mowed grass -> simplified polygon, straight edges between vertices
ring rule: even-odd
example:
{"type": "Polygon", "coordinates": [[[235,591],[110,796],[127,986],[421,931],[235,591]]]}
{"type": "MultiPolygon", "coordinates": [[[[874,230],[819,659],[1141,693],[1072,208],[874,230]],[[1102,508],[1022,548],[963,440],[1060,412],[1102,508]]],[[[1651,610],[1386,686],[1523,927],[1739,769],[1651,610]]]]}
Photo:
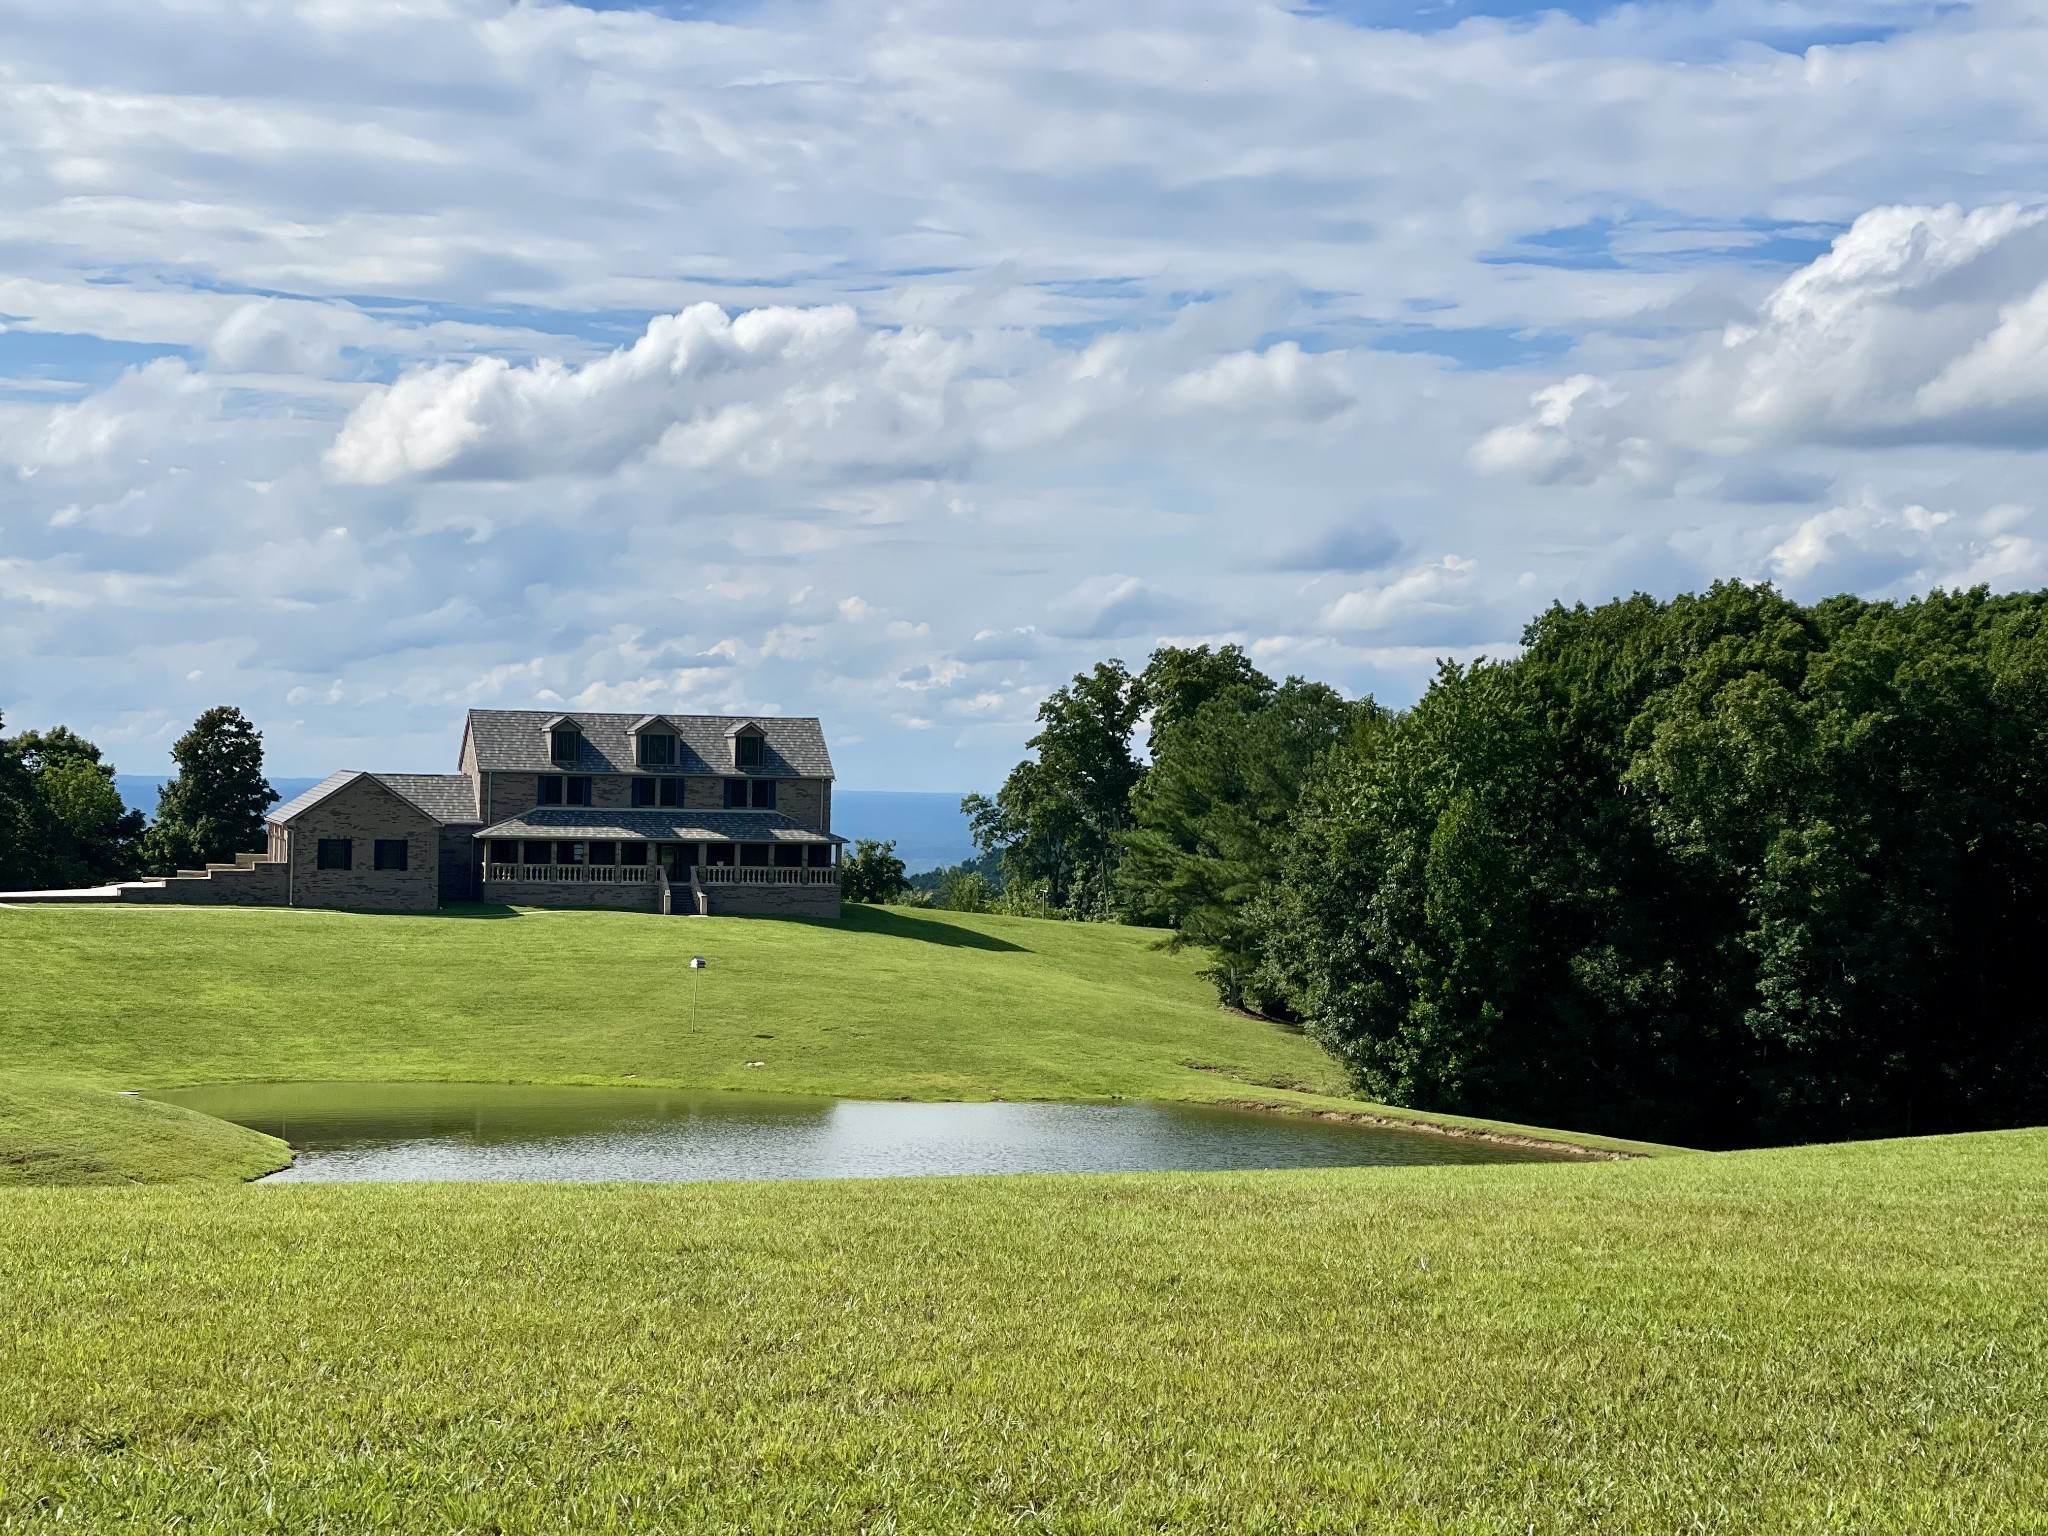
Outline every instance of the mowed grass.
{"type": "Polygon", "coordinates": [[[0,1187],[15,1184],[132,1184],[204,1179],[250,1179],[289,1164],[291,1150],[279,1139],[179,1107],[128,1096],[90,1085],[0,1074],[0,1187]]]}
{"type": "Polygon", "coordinates": [[[0,1205],[0,1529],[232,1531],[1889,1532],[2011,1532],[2048,1530],[2048,1132],[1615,1163],[1271,1173],[684,1186],[250,1187],[12,1192],[0,1205]]]}
{"type": "Polygon", "coordinates": [[[1195,953],[1166,953],[1157,931],[853,906],[842,924],[580,912],[399,916],[297,910],[20,908],[0,911],[0,1063],[123,1089],[238,1080],[622,1081],[880,1098],[1219,1098],[1270,1085],[1342,1094],[1342,1072],[1299,1033],[1218,1010],[1195,953]],[[686,962],[701,953],[710,963],[693,978],[686,962]]]}

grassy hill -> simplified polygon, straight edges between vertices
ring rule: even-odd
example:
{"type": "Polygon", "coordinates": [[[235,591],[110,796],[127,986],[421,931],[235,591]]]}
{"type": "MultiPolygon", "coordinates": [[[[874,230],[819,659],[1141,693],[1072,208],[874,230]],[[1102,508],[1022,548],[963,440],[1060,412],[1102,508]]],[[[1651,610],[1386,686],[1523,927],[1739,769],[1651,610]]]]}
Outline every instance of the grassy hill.
{"type": "Polygon", "coordinates": [[[854,906],[840,925],[479,908],[471,915],[365,915],[303,910],[50,907],[0,910],[0,1017],[0,1059],[17,1069],[127,1090],[233,1080],[621,1081],[871,1098],[1252,1100],[1327,1108],[1346,1087],[1332,1059],[1299,1033],[1217,1009],[1196,954],[1165,952],[1156,931],[854,906]],[[699,974],[686,968],[693,953],[710,962],[699,974]]]}
{"type": "Polygon", "coordinates": [[[1282,1173],[674,1186],[327,1186],[15,1191],[0,1202],[0,1528],[365,1531],[1727,1532],[2040,1532],[2048,1522],[2048,1133],[2024,1133],[1629,1162],[1282,1173]]]}
{"type": "Polygon", "coordinates": [[[291,1152],[281,1140],[197,1112],[84,1084],[0,1074],[0,1186],[23,1184],[121,1184],[252,1178],[288,1165],[291,1152]]]}
{"type": "Polygon", "coordinates": [[[1619,1162],[1266,1173],[711,1185],[238,1186],[283,1154],[270,1139],[113,1090],[237,1078],[628,1080],[877,1096],[1226,1098],[1330,1106],[1338,1075],[1307,1040],[1215,1008],[1194,960],[1123,929],[859,909],[844,926],[589,915],[366,917],[306,911],[0,910],[0,1182],[173,1183],[156,1187],[0,1189],[0,1530],[765,1531],[1884,1533],[2048,1531],[2048,1131],[1619,1162]],[[693,1020],[687,956],[710,957],[693,1020]]]}

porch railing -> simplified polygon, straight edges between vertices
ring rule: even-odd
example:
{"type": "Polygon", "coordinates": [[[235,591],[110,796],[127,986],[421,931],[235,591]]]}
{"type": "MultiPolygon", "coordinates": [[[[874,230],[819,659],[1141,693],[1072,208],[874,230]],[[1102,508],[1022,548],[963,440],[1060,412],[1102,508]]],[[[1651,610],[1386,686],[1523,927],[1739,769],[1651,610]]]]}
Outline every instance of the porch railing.
{"type": "Polygon", "coordinates": [[[797,868],[765,866],[724,866],[702,865],[693,870],[694,879],[702,885],[836,885],[840,873],[836,867],[797,868]]]}
{"type": "Polygon", "coordinates": [[[654,881],[654,866],[543,864],[515,864],[490,862],[485,865],[485,881],[492,882],[644,884],[654,881]]]}

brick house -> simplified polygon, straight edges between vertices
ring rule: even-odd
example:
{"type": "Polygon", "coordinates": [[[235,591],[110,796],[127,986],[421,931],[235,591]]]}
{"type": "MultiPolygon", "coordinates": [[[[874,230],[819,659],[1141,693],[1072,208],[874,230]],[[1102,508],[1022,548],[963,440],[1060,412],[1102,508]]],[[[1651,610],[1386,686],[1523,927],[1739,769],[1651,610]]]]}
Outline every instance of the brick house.
{"type": "Polygon", "coordinates": [[[399,774],[344,770],[268,813],[269,848],[226,865],[118,887],[122,900],[422,910],[461,901],[700,914],[778,914],[837,919],[840,912],[838,837],[831,832],[832,766],[818,719],[473,710],[468,713],[455,774],[399,774]]]}

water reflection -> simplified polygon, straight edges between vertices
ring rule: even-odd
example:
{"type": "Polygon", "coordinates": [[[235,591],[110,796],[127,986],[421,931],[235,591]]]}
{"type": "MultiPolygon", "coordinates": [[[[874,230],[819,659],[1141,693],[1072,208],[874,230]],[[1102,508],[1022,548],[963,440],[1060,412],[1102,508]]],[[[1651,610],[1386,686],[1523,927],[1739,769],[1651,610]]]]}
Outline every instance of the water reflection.
{"type": "Polygon", "coordinates": [[[559,1085],[293,1083],[218,1085],[165,1092],[158,1097],[282,1137],[300,1154],[293,1167],[271,1177],[278,1182],[433,1180],[672,1181],[868,1177],[985,1173],[1260,1169],[1549,1160],[1545,1151],[1428,1134],[1217,1108],[1166,1104],[898,1103],[559,1085]]]}

